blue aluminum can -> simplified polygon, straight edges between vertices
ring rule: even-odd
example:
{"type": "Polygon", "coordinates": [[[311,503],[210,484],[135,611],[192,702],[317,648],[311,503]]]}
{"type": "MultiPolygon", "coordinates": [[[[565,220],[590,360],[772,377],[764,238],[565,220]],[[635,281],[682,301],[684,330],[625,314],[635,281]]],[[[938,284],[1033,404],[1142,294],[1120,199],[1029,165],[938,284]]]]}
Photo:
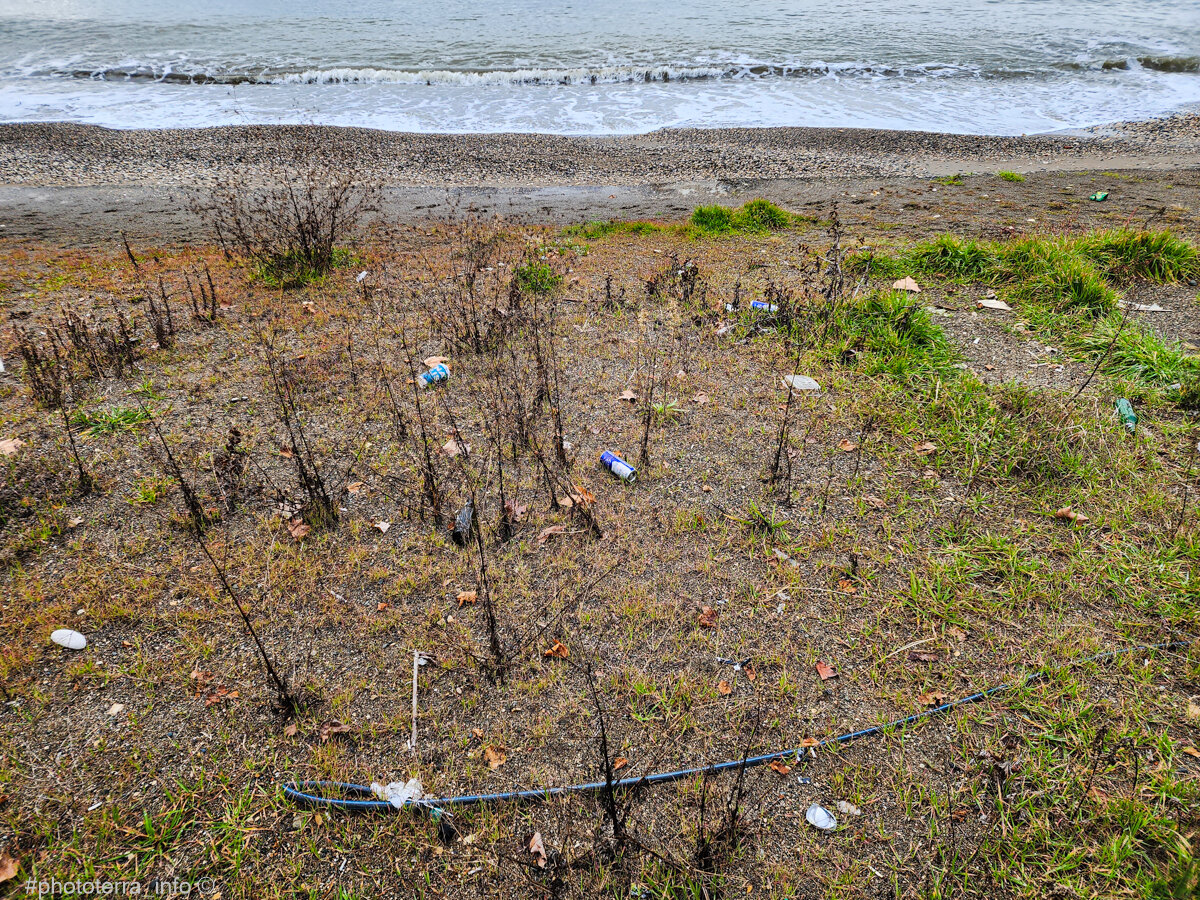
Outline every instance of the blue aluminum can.
{"type": "Polygon", "coordinates": [[[778,311],[778,306],[774,304],[769,304],[764,301],[755,300],[750,303],[751,308],[757,310],[765,311],[773,313],[778,311]]]}
{"type": "Polygon", "coordinates": [[[632,482],[636,480],[637,475],[635,469],[622,459],[610,451],[604,451],[600,458],[600,463],[617,477],[627,482],[632,482]]]}
{"type": "Polygon", "coordinates": [[[419,375],[418,380],[424,388],[428,388],[439,382],[447,380],[449,375],[449,368],[444,364],[438,364],[430,369],[426,372],[419,375]]]}

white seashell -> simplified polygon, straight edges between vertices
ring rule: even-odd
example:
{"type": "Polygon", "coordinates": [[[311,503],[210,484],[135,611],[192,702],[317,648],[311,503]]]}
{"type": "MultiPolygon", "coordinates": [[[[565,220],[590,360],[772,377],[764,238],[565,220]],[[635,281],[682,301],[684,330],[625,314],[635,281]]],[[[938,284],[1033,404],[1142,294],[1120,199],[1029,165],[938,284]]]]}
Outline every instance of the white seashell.
{"type": "Polygon", "coordinates": [[[834,830],[837,826],[837,821],[831,812],[819,805],[814,803],[808,809],[806,813],[806,819],[808,823],[821,830],[834,830]]]}
{"type": "Polygon", "coordinates": [[[71,629],[60,629],[53,632],[50,639],[55,643],[65,648],[73,650],[83,650],[87,645],[87,640],[84,635],[71,629]]]}

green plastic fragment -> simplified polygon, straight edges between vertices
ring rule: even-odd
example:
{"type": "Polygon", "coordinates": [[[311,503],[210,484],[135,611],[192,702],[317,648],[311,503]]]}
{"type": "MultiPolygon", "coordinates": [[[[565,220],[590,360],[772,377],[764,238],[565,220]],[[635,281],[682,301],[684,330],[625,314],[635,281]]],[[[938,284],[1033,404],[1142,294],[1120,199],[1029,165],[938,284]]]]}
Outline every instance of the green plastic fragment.
{"type": "Polygon", "coordinates": [[[1134,433],[1136,429],[1138,418],[1130,402],[1126,398],[1121,398],[1116,401],[1116,409],[1118,416],[1123,424],[1129,432],[1134,433]]]}
{"type": "Polygon", "coordinates": [[[1100,202],[1105,201],[1109,197],[1109,193],[1104,191],[1097,191],[1090,196],[1090,200],[1100,202]]]}

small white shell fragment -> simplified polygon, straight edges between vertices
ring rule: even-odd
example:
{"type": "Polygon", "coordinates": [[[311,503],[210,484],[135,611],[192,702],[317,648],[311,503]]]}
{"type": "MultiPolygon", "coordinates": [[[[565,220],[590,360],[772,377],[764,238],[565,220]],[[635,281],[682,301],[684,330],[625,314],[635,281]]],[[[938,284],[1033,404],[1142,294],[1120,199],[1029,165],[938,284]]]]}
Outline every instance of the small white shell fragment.
{"type": "Polygon", "coordinates": [[[860,808],[845,800],[839,800],[836,805],[838,811],[844,815],[849,816],[861,816],[862,812],[860,808]]]}
{"type": "Polygon", "coordinates": [[[87,640],[84,635],[71,629],[60,629],[53,632],[50,639],[55,643],[65,648],[73,650],[83,650],[87,645],[87,640]]]}
{"type": "Polygon", "coordinates": [[[107,709],[107,715],[115,717],[125,710],[125,705],[121,703],[114,703],[107,709]]]}
{"type": "Polygon", "coordinates": [[[808,809],[806,813],[806,819],[809,824],[821,830],[832,830],[837,828],[837,821],[833,814],[823,807],[814,803],[808,809]]]}
{"type": "Polygon", "coordinates": [[[784,385],[793,389],[803,391],[817,391],[821,390],[819,382],[808,376],[798,375],[786,375],[782,377],[784,385]]]}

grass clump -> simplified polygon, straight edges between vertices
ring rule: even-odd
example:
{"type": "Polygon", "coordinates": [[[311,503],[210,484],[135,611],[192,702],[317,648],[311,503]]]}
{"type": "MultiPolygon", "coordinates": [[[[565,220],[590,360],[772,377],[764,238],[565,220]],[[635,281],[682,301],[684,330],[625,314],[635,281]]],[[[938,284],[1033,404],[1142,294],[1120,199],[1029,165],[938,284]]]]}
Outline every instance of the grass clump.
{"type": "Polygon", "coordinates": [[[1080,239],[1076,245],[1080,254],[1091,261],[1109,275],[1119,279],[1143,279],[1156,282],[1173,282],[1196,274],[1200,269],[1200,255],[1192,245],[1169,231],[1134,231],[1127,228],[1095,232],[1080,239]]]}
{"type": "Polygon", "coordinates": [[[908,259],[923,271],[938,272],[952,277],[970,280],[989,280],[994,273],[996,265],[996,254],[990,246],[972,239],[961,240],[950,235],[943,235],[933,241],[923,243],[914,248],[908,259]]]}
{"type": "Polygon", "coordinates": [[[257,260],[253,270],[256,278],[268,287],[290,289],[320,282],[332,270],[350,267],[357,261],[356,255],[347,248],[336,247],[331,249],[327,260],[316,262],[301,251],[290,251],[274,256],[266,256],[257,260]]]}
{"type": "Polygon", "coordinates": [[[1096,354],[1108,353],[1103,370],[1113,376],[1163,387],[1177,382],[1183,385],[1190,396],[1200,403],[1200,359],[1187,353],[1178,343],[1168,343],[1152,332],[1127,322],[1122,329],[1118,316],[1110,316],[1087,334],[1077,338],[1074,342],[1079,349],[1096,354]]]}
{"type": "Polygon", "coordinates": [[[861,359],[864,373],[868,375],[888,375],[904,381],[937,376],[946,377],[958,371],[954,368],[959,359],[941,328],[934,323],[922,304],[903,292],[876,292],[838,311],[837,327],[841,340],[840,357],[855,355],[861,359]]]}
{"type": "Polygon", "coordinates": [[[1047,267],[1018,286],[1017,294],[1026,300],[1046,307],[1058,314],[1084,314],[1091,317],[1101,317],[1116,308],[1117,294],[1092,267],[1075,259],[1067,259],[1062,264],[1047,267]]]}
{"type": "Polygon", "coordinates": [[[786,229],[795,223],[795,216],[763,198],[750,201],[736,210],[716,205],[697,207],[688,221],[691,228],[695,233],[708,236],[732,234],[754,234],[786,229]]]}
{"type": "Polygon", "coordinates": [[[70,420],[72,425],[88,436],[95,436],[112,434],[133,429],[149,421],[152,413],[143,407],[117,407],[112,409],[92,412],[79,411],[72,415],[70,420]]]}
{"type": "Polygon", "coordinates": [[[563,230],[563,235],[567,237],[574,237],[586,240],[598,240],[615,234],[629,234],[641,236],[658,233],[664,230],[664,226],[653,222],[643,221],[619,221],[613,220],[603,221],[597,220],[569,227],[563,230]]]}
{"type": "Polygon", "coordinates": [[[1003,180],[1014,183],[1020,183],[1026,180],[1024,176],[1018,173],[1010,171],[998,171],[997,176],[1003,180]]]}
{"type": "Polygon", "coordinates": [[[547,263],[533,258],[523,263],[514,270],[514,278],[522,292],[532,294],[548,294],[560,286],[562,281],[562,276],[552,267],[547,263]]]}

